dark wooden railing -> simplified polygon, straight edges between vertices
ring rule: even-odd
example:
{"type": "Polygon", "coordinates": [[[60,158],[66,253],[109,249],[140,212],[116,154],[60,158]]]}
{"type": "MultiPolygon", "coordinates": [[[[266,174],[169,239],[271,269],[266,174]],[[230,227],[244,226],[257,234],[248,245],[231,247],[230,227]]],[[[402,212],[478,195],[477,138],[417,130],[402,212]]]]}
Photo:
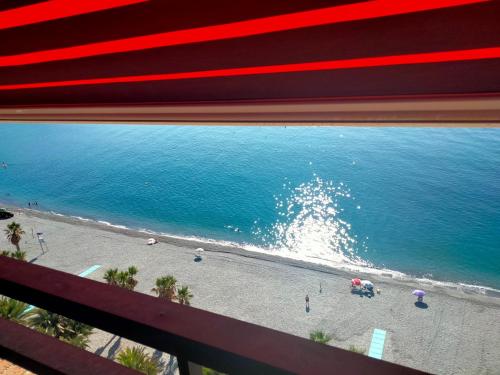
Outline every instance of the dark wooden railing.
{"type": "Polygon", "coordinates": [[[84,375],[92,374],[123,375],[133,375],[138,373],[107,359],[65,343],[59,340],[12,322],[0,318],[0,349],[1,357],[19,365],[26,369],[38,374],[61,374],[84,375]]]}
{"type": "MultiPolygon", "coordinates": [[[[422,372],[333,347],[315,343],[309,340],[191,307],[169,302],[150,296],[43,267],[0,256],[0,294],[8,296],[69,317],[114,334],[177,356],[181,375],[190,374],[190,364],[198,364],[231,374],[340,374],[344,375],[375,374],[422,374],[422,372]]],[[[116,364],[92,354],[55,340],[23,327],[15,327],[9,322],[0,322],[0,355],[26,368],[32,368],[38,363],[41,368],[52,368],[55,373],[74,373],[73,368],[88,368],[87,373],[116,373],[116,364]],[[42,346],[46,356],[39,351],[42,346]],[[102,361],[110,364],[101,366],[102,361]]]]}

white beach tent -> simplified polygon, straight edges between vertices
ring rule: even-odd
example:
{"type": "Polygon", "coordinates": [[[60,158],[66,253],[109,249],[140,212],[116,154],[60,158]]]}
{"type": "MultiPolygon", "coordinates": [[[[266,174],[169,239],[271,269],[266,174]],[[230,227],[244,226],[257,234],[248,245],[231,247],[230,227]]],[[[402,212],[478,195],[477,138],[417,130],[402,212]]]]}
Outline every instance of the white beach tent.
{"type": "Polygon", "coordinates": [[[202,257],[204,250],[203,248],[197,248],[195,251],[195,259],[200,260],[202,259],[202,257]]]}
{"type": "Polygon", "coordinates": [[[374,286],[372,282],[368,280],[362,280],[361,283],[362,286],[368,289],[373,289],[374,286]]]}
{"type": "Polygon", "coordinates": [[[153,238],[149,238],[147,242],[148,245],[153,245],[157,243],[158,242],[157,240],[153,238]]]}

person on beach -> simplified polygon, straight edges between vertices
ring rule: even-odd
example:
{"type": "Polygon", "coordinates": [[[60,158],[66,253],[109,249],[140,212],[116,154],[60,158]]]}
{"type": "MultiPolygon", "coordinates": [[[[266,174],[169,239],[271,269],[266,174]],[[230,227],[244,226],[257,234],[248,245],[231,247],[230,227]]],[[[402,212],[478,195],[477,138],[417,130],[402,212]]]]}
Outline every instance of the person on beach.
{"type": "Polygon", "coordinates": [[[308,294],[306,294],[305,299],[306,306],[306,310],[309,311],[309,298],[308,294]]]}

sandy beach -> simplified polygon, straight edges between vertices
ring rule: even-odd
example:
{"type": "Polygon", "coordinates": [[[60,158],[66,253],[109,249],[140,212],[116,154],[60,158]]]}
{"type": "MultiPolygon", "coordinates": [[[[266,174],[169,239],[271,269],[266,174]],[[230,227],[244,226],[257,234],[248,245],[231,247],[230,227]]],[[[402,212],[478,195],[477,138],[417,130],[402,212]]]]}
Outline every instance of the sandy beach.
{"type": "MultiPolygon", "coordinates": [[[[367,275],[382,292],[370,298],[350,292],[351,273],[333,268],[245,250],[237,248],[167,237],[158,237],[160,242],[152,247],[145,244],[149,234],[61,216],[27,210],[14,209],[16,222],[21,223],[26,233],[20,245],[34,263],[74,274],[78,274],[94,266],[100,266],[86,277],[103,282],[103,273],[110,267],[125,268],[133,264],[139,269],[137,291],[150,294],[156,278],[170,274],[174,275],[180,284],[189,286],[193,292],[192,306],[307,338],[311,331],[320,329],[332,335],[331,345],[346,348],[352,345],[365,349],[368,354],[374,328],[387,331],[382,359],[438,374],[500,374],[500,299],[493,293],[483,295],[462,289],[431,285],[422,286],[413,281],[404,281],[382,276],[367,275]],[[418,308],[410,291],[419,286],[429,292],[425,299],[426,308],[418,308]],[[48,251],[42,255],[36,232],[43,232],[48,251]],[[194,249],[201,246],[205,249],[203,262],[194,262],[194,249]],[[307,293],[310,298],[310,311],[306,313],[304,299],[307,293]]],[[[124,343],[108,334],[98,332],[91,336],[91,350],[112,358],[124,343]]],[[[2,234],[0,238],[0,249],[14,250],[2,234]]],[[[2,228],[13,220],[0,221],[2,228]]],[[[170,365],[168,356],[163,356],[161,360],[170,365]]]]}

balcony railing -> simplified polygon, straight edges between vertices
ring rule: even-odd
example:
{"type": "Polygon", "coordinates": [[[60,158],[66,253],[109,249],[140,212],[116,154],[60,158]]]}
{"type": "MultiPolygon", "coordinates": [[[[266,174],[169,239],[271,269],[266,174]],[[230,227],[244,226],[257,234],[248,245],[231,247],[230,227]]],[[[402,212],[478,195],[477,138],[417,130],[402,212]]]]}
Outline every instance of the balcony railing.
{"type": "MultiPolygon", "coordinates": [[[[309,340],[187,306],[181,305],[44,267],[0,256],[0,294],[5,295],[66,316],[106,331],[176,356],[181,375],[192,374],[197,364],[230,374],[340,374],[344,375],[375,374],[423,374],[419,371],[329,346],[318,344],[309,340]]],[[[100,374],[128,373],[129,370],[110,361],[10,322],[0,321],[0,355],[25,368],[38,370],[43,373],[83,373],[100,374]]]]}
{"type": "Polygon", "coordinates": [[[37,374],[73,374],[71,375],[104,374],[111,375],[118,374],[123,375],[127,374],[132,375],[137,373],[117,363],[65,343],[59,340],[12,322],[0,318],[0,357],[8,360],[21,366],[25,369],[32,371],[37,374]]]}

